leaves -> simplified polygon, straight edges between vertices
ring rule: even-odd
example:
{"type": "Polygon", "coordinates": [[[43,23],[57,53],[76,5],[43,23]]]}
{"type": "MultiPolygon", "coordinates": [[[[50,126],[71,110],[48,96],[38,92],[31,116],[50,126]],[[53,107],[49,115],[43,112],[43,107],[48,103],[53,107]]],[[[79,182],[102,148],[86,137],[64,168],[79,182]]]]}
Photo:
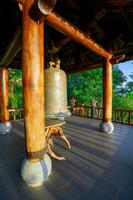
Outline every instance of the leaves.
{"type": "Polygon", "coordinates": [[[22,84],[22,72],[19,70],[13,70],[15,69],[11,70],[13,69],[9,70],[9,107],[12,108],[22,108],[23,106],[23,99],[22,84]]]}
{"type": "Polygon", "coordinates": [[[102,96],[102,69],[97,69],[95,70],[94,70],[83,72],[78,73],[71,75],[68,76],[68,97],[69,101],[72,97],[74,97],[78,100],[77,103],[80,104],[84,103],[86,105],[90,105],[92,98],[95,98],[101,102],[102,96]]]}
{"type": "MultiPolygon", "coordinates": [[[[94,97],[98,102],[97,106],[102,106],[103,90],[103,74],[102,69],[94,69],[96,70],[91,70],[84,72],[78,73],[71,75],[68,76],[68,98],[69,100],[73,97],[77,99],[77,105],[79,105],[83,103],[90,106],[91,105],[91,101],[94,97]]],[[[118,65],[114,65],[116,66],[113,66],[113,108],[120,108],[133,109],[133,95],[130,94],[133,94],[133,81],[128,82],[125,86],[125,84],[127,80],[127,78],[119,68],[118,65]]],[[[133,80],[133,72],[130,76],[133,80]]]]}
{"type": "MultiPolygon", "coordinates": [[[[97,106],[102,106],[103,90],[103,75],[102,68],[98,68],[100,69],[91,70],[83,72],[73,74],[68,76],[67,81],[68,101],[69,103],[73,96],[77,100],[76,104],[79,105],[83,103],[90,106],[91,104],[92,99],[95,98],[98,102],[97,106]]],[[[127,78],[119,68],[116,64],[113,68],[113,108],[118,108],[133,109],[133,73],[128,77],[132,80],[126,83],[127,78]]],[[[9,70],[9,107],[12,108],[22,108],[23,106],[23,102],[22,81],[22,72],[19,70],[9,70]]]]}

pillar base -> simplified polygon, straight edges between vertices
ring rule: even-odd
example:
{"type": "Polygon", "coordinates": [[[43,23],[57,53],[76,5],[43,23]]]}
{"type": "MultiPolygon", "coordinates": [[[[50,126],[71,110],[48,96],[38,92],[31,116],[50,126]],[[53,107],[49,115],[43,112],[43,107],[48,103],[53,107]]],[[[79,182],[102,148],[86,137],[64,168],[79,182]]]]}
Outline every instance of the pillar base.
{"type": "Polygon", "coordinates": [[[5,123],[0,123],[0,135],[9,133],[10,132],[12,128],[12,124],[9,122],[3,122],[5,123]]]}
{"type": "Polygon", "coordinates": [[[112,122],[101,122],[99,127],[101,132],[108,133],[109,134],[113,133],[114,129],[114,126],[112,122]]]}
{"type": "Polygon", "coordinates": [[[23,179],[26,183],[28,186],[33,187],[37,187],[43,184],[47,179],[51,172],[52,167],[52,163],[50,157],[46,154],[43,160],[34,163],[29,161],[30,160],[25,159],[22,164],[21,170],[21,174],[23,179]]]}

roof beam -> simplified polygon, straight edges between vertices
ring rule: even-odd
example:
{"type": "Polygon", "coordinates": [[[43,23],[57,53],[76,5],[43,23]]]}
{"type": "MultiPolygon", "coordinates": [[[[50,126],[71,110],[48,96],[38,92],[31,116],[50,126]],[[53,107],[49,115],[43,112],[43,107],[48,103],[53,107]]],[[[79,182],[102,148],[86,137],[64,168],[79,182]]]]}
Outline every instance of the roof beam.
{"type": "MultiPolygon", "coordinates": [[[[92,64],[85,66],[75,68],[77,69],[73,69],[65,72],[68,74],[77,73],[83,71],[91,70],[92,69],[96,69],[102,67],[103,67],[103,63],[95,63],[97,64],[92,64]]],[[[115,56],[110,59],[111,64],[116,64],[120,62],[121,60],[125,58],[125,55],[118,55],[120,56],[115,56]]]]}
{"type": "Polygon", "coordinates": [[[81,72],[93,69],[100,68],[102,67],[102,63],[98,63],[98,64],[89,65],[76,68],[75,70],[75,68],[65,72],[68,74],[77,73],[83,71],[81,72]]]}
{"type": "Polygon", "coordinates": [[[110,59],[110,62],[113,64],[117,64],[125,58],[125,55],[123,53],[122,55],[114,56],[110,59]]]}
{"type": "MultiPolygon", "coordinates": [[[[38,22],[41,22],[45,19],[49,25],[61,32],[75,41],[86,47],[90,49],[99,55],[106,58],[111,58],[112,56],[112,55],[91,39],[85,33],[80,30],[75,26],[58,14],[52,10],[47,16],[43,14],[46,12],[45,9],[43,10],[44,5],[42,8],[41,11],[39,8],[37,2],[35,5],[34,3],[29,12],[30,14],[33,18],[35,20],[38,22]],[[40,11],[40,13],[38,12],[40,11]]],[[[43,1],[43,3],[45,6],[45,1],[41,0],[43,1]]]]}
{"type": "Polygon", "coordinates": [[[122,6],[123,6],[133,1],[131,0],[107,0],[105,1],[109,4],[107,5],[113,6],[117,6],[115,7],[122,6]]]}
{"type": "Polygon", "coordinates": [[[71,41],[71,38],[67,37],[63,35],[61,36],[63,37],[59,37],[61,38],[56,41],[54,41],[54,42],[51,49],[50,50],[51,53],[58,53],[56,52],[60,51],[61,48],[69,42],[71,41]]]}
{"type": "Polygon", "coordinates": [[[22,36],[21,29],[22,28],[18,27],[10,42],[9,41],[9,45],[7,47],[3,57],[2,58],[0,62],[0,66],[8,66],[13,59],[21,49],[22,36]]]}
{"type": "Polygon", "coordinates": [[[49,24],[50,25],[59,31],[63,33],[75,41],[86,47],[90,49],[99,55],[106,58],[111,58],[112,56],[112,55],[95,42],[89,38],[88,37],[86,34],[73,25],[58,14],[53,11],[46,17],[46,20],[49,24]]]}
{"type": "Polygon", "coordinates": [[[123,8],[121,7],[120,6],[120,10],[127,25],[130,31],[133,33],[133,28],[129,21],[127,16],[123,8]]]}

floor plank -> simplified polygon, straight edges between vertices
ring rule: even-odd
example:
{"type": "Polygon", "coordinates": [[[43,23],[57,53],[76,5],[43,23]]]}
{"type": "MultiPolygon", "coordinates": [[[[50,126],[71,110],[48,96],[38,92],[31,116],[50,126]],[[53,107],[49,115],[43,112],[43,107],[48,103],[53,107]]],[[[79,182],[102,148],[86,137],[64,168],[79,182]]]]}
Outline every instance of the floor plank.
{"type": "Polygon", "coordinates": [[[69,138],[71,145],[71,150],[64,149],[62,140],[55,138],[54,149],[58,154],[62,155],[67,159],[64,161],[57,161],[52,159],[53,168],[52,169],[52,173],[44,185],[39,188],[33,189],[27,187],[21,178],[20,171],[21,163],[25,156],[25,151],[24,147],[25,143],[24,134],[24,126],[23,121],[20,121],[13,123],[13,129],[11,133],[7,135],[1,135],[0,138],[0,200],[67,200],[76,200],[80,199],[93,200],[129,200],[133,199],[133,192],[132,188],[133,184],[133,127],[127,125],[115,124],[115,132],[111,135],[100,133],[98,128],[100,121],[74,116],[76,117],[70,117],[66,119],[66,123],[63,127],[65,134],[69,138]]]}

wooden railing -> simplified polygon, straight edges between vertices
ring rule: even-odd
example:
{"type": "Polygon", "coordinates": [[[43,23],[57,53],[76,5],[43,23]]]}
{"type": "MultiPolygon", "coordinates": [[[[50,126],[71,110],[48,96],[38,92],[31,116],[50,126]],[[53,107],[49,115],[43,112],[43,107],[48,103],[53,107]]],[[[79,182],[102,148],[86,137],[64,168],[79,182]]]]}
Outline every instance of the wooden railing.
{"type": "MultiPolygon", "coordinates": [[[[124,124],[133,125],[133,110],[119,109],[113,109],[112,112],[112,121],[115,122],[124,124]]],[[[97,115],[93,117],[93,115],[92,108],[88,106],[76,106],[75,109],[72,114],[77,116],[90,117],[88,118],[102,119],[103,113],[103,108],[99,107],[96,108],[97,114],[97,115]]]]}
{"type": "Polygon", "coordinates": [[[129,110],[123,109],[124,110],[118,109],[114,109],[112,114],[113,118],[113,121],[116,122],[122,123],[126,124],[133,125],[133,110],[129,110]]]}
{"type": "MultiPolygon", "coordinates": [[[[133,125],[133,110],[119,109],[113,109],[112,114],[112,121],[115,122],[124,124],[133,125]]],[[[96,108],[97,112],[97,116],[93,117],[92,110],[92,108],[88,106],[76,106],[74,111],[73,114],[73,115],[92,118],[98,119],[102,119],[103,113],[103,108],[99,107],[96,108]]],[[[14,120],[15,121],[21,119],[23,119],[24,115],[24,111],[21,107],[20,109],[18,108],[12,108],[14,109],[9,109],[10,116],[10,120],[14,120]]],[[[68,109],[71,109],[70,105],[69,107],[68,105],[68,109]]]]}
{"type": "Polygon", "coordinates": [[[23,119],[24,115],[24,110],[21,108],[12,108],[14,109],[9,109],[10,120],[13,121],[14,121],[18,120],[23,119]]]}

